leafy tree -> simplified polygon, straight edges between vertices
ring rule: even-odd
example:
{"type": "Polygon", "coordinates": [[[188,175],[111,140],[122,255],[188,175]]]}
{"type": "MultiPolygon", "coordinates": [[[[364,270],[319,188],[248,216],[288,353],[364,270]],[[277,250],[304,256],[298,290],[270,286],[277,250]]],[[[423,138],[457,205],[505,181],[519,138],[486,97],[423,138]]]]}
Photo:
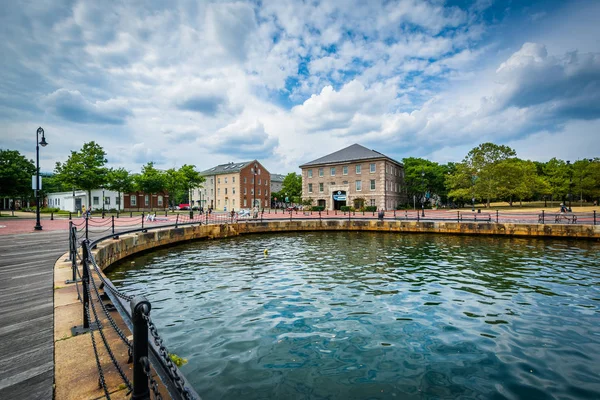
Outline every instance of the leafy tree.
{"type": "Polygon", "coordinates": [[[201,185],[205,182],[205,178],[195,169],[195,165],[190,165],[184,164],[178,171],[180,175],[181,179],[181,185],[184,191],[188,193],[192,190],[198,188],[203,186],[201,185]]]}
{"type": "MultiPolygon", "coordinates": [[[[150,162],[142,167],[141,174],[135,175],[134,178],[134,182],[137,189],[147,194],[152,198],[152,194],[156,194],[165,190],[167,185],[165,173],[155,168],[153,162],[150,162]]],[[[150,204],[152,206],[151,201],[150,204]]]]}
{"type": "Polygon", "coordinates": [[[67,161],[63,163],[56,162],[55,172],[59,182],[69,188],[78,188],[86,191],[91,202],[91,190],[99,188],[106,183],[108,170],[105,166],[106,162],[106,154],[101,146],[92,141],[84,144],[82,148],[79,152],[73,151],[67,161]]]}
{"type": "Polygon", "coordinates": [[[283,181],[281,193],[287,194],[288,197],[300,197],[302,193],[302,180],[301,176],[294,172],[287,174],[283,181]]]}
{"type": "MultiPolygon", "coordinates": [[[[118,198],[121,199],[121,193],[127,193],[132,192],[134,188],[134,184],[133,177],[126,169],[122,168],[116,169],[109,169],[107,176],[107,189],[119,192],[118,193],[118,198]]],[[[122,209],[122,204],[119,204],[119,209],[122,209]]]]}
{"type": "Polygon", "coordinates": [[[465,163],[452,164],[452,169],[446,177],[445,183],[448,190],[448,197],[458,203],[463,204],[470,202],[475,196],[473,183],[472,169],[468,167],[465,163]]]}
{"type": "Polygon", "coordinates": [[[513,198],[519,198],[521,207],[524,199],[530,198],[544,190],[545,185],[545,181],[538,176],[536,164],[530,161],[526,161],[514,158],[503,160],[498,162],[496,168],[502,172],[497,180],[500,197],[508,197],[510,206],[512,206],[513,198]]]}
{"type": "Polygon", "coordinates": [[[184,190],[183,182],[184,178],[180,172],[174,168],[171,168],[165,171],[165,189],[169,194],[169,200],[171,205],[176,204],[189,202],[189,193],[184,190]]]}
{"type": "Polygon", "coordinates": [[[546,179],[550,189],[551,200],[559,199],[564,200],[569,190],[569,172],[567,164],[562,160],[555,158],[553,158],[547,162],[543,168],[546,179]]]}
{"type": "Polygon", "coordinates": [[[441,164],[420,158],[415,158],[412,157],[403,159],[405,176],[404,178],[409,198],[416,196],[419,202],[426,201],[426,197],[435,199],[436,197],[445,202],[447,197],[446,178],[449,171],[449,166],[441,164]]]}
{"type": "Polygon", "coordinates": [[[507,146],[490,143],[483,143],[469,152],[463,162],[470,171],[473,181],[473,185],[474,197],[480,198],[486,200],[486,206],[489,207],[491,200],[497,198],[499,194],[498,187],[498,183],[503,173],[503,166],[500,162],[516,156],[516,152],[511,148],[507,146]]]}
{"type": "Polygon", "coordinates": [[[16,150],[4,150],[0,149],[0,196],[14,199],[18,197],[23,198],[31,195],[31,176],[35,175],[36,169],[32,160],[28,160],[16,150]]]}

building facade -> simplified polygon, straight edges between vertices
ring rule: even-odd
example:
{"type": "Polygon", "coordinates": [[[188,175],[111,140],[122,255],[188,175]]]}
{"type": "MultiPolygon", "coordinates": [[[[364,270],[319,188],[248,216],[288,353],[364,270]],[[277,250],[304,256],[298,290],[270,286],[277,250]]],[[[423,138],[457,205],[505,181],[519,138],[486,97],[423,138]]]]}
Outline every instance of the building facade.
{"type": "Polygon", "coordinates": [[[302,165],[302,199],[312,199],[313,205],[322,206],[329,210],[339,209],[343,206],[351,206],[357,208],[364,206],[374,206],[379,209],[394,210],[398,205],[406,202],[406,192],[404,184],[404,169],[401,163],[373,150],[368,149],[358,144],[348,147],[302,165]]]}
{"type": "Polygon", "coordinates": [[[277,193],[281,191],[283,187],[283,181],[285,177],[285,175],[279,174],[271,174],[271,193],[277,193]]]}
{"type": "Polygon", "coordinates": [[[118,209],[122,210],[123,196],[125,195],[109,190],[96,189],[91,191],[91,201],[88,197],[87,191],[79,190],[63,192],[57,192],[48,194],[46,200],[48,207],[58,208],[65,211],[76,212],[81,211],[83,206],[87,209],[91,207],[93,211],[103,210],[103,204],[105,210],[118,209]]]}
{"type": "Polygon", "coordinates": [[[135,192],[127,193],[123,194],[123,203],[125,211],[147,211],[166,209],[169,203],[169,194],[162,192],[155,194],[147,194],[143,192],[137,191],[135,192]]]}
{"type": "Polygon", "coordinates": [[[219,211],[228,211],[254,207],[253,203],[260,208],[268,208],[270,204],[270,187],[271,177],[269,171],[259,162],[255,160],[246,162],[221,164],[200,173],[206,178],[202,187],[192,191],[191,198],[194,205],[201,206],[205,209],[212,208],[219,211]]]}

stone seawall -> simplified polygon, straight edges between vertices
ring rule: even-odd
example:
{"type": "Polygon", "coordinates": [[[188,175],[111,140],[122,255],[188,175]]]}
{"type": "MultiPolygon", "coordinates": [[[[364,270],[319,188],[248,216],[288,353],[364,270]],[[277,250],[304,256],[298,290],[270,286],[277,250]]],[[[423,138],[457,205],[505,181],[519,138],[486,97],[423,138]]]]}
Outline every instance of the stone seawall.
{"type": "Polygon", "coordinates": [[[234,224],[185,226],[176,228],[164,228],[141,233],[123,235],[117,240],[107,240],[99,244],[95,252],[95,258],[99,266],[103,269],[120,260],[136,253],[163,246],[191,240],[224,238],[244,234],[303,231],[370,231],[404,233],[425,233],[504,236],[509,237],[562,238],[600,240],[600,226],[584,225],[565,225],[473,223],[395,221],[355,220],[321,220],[287,221],[282,220],[265,222],[242,222],[234,224]]]}

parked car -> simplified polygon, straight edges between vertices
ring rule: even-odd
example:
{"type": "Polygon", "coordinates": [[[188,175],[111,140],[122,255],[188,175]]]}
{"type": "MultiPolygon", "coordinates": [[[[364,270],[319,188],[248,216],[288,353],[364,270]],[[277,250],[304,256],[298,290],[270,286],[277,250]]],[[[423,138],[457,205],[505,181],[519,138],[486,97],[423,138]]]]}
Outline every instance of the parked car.
{"type": "Polygon", "coordinates": [[[246,209],[241,209],[238,213],[238,217],[250,217],[250,210],[246,209]]]}
{"type": "Polygon", "coordinates": [[[183,204],[179,204],[178,209],[181,210],[190,210],[190,204],[186,203],[181,203],[183,204]]]}
{"type": "Polygon", "coordinates": [[[290,206],[286,208],[286,211],[297,211],[299,210],[298,206],[290,206]]]}

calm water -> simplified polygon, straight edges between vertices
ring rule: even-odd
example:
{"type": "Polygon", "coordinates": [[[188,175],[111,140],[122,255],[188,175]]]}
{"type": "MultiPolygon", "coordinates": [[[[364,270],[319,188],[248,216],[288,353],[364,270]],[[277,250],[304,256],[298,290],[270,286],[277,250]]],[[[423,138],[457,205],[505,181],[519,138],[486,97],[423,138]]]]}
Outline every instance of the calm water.
{"type": "Polygon", "coordinates": [[[153,304],[152,316],[171,351],[190,361],[181,369],[204,399],[306,399],[541,398],[600,398],[600,247],[599,243],[448,236],[406,235],[346,232],[326,232],[253,236],[182,245],[127,260],[108,274],[115,284],[128,294],[145,294],[153,304]]]}

